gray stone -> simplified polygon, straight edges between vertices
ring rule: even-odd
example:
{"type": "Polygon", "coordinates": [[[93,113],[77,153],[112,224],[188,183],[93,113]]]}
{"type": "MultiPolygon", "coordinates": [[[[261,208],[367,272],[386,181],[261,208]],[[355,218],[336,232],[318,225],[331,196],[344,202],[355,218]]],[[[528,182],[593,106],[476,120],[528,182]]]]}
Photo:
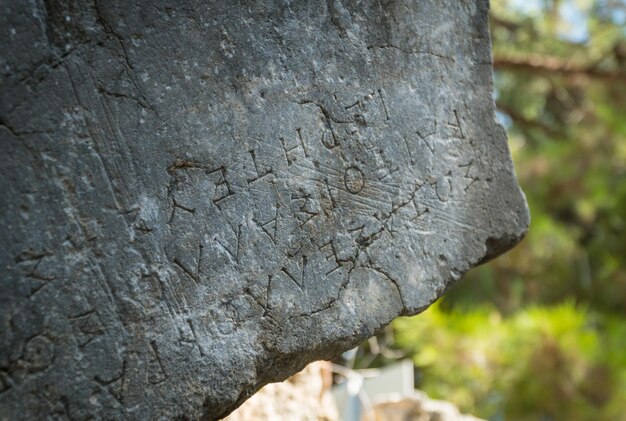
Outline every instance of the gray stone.
{"type": "Polygon", "coordinates": [[[52,0],[47,2],[0,0],[0,185],[2,189],[0,215],[0,419],[53,418],[88,419],[220,418],[231,411],[265,383],[284,379],[313,360],[331,357],[373,334],[397,316],[420,313],[472,267],[509,249],[525,234],[529,213],[514,175],[504,131],[495,123],[486,0],[324,1],[192,1],[52,0]]]}

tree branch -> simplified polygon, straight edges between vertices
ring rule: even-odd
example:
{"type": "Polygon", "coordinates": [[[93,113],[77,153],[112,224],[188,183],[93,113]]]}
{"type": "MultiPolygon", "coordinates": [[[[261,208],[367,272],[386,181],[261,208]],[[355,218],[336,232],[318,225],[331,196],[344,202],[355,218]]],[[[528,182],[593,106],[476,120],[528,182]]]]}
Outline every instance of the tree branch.
{"type": "Polygon", "coordinates": [[[606,81],[621,82],[626,82],[626,71],[620,70],[607,70],[599,69],[593,66],[589,67],[571,63],[563,59],[547,56],[535,55],[531,55],[523,58],[494,56],[494,69],[500,70],[523,71],[529,73],[548,75],[553,74],[564,76],[578,76],[606,81]]]}
{"type": "Polygon", "coordinates": [[[496,101],[496,107],[502,112],[510,117],[520,128],[527,129],[538,129],[543,132],[548,136],[554,139],[558,139],[562,134],[557,130],[548,125],[541,122],[537,120],[527,118],[521,113],[517,111],[513,108],[504,104],[500,101],[496,101]]]}

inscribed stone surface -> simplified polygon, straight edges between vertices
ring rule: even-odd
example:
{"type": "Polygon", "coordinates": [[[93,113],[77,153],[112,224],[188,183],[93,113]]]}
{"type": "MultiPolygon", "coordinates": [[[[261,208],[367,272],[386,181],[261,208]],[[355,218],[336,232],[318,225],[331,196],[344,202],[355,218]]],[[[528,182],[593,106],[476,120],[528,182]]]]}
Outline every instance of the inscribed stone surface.
{"type": "Polygon", "coordinates": [[[63,1],[35,2],[0,0],[0,185],[2,189],[0,216],[0,416],[4,419],[52,417],[137,419],[223,417],[266,382],[284,379],[312,360],[330,357],[368,337],[397,316],[421,312],[473,266],[510,248],[521,238],[528,224],[527,208],[515,178],[503,129],[495,123],[486,0],[320,1],[63,1]]]}

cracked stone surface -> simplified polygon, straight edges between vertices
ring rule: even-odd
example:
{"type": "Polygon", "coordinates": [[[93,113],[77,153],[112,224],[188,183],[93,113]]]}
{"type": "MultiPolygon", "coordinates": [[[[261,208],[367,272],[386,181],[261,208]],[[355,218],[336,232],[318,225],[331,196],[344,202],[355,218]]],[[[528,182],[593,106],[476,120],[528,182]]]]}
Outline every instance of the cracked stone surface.
{"type": "Polygon", "coordinates": [[[420,313],[468,270],[516,245],[527,229],[528,211],[514,174],[504,131],[495,121],[489,34],[487,26],[488,0],[320,1],[134,1],[111,0],[35,2],[0,0],[0,187],[0,419],[56,418],[67,419],[215,419],[226,415],[265,383],[284,379],[312,360],[329,358],[367,338],[398,316],[420,313]]]}

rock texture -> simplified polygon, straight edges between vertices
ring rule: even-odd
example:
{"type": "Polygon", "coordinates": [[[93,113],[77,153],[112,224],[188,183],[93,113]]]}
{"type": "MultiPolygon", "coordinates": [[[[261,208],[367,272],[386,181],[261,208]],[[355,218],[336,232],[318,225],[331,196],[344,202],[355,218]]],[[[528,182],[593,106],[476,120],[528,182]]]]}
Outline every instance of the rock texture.
{"type": "Polygon", "coordinates": [[[283,382],[270,384],[265,386],[222,421],[336,421],[340,420],[336,405],[330,391],[332,380],[331,363],[324,361],[320,361],[309,364],[301,371],[283,382]]]}
{"type": "Polygon", "coordinates": [[[57,417],[75,419],[220,418],[231,411],[265,383],[284,379],[314,359],[327,358],[367,338],[398,315],[418,314],[472,267],[510,248],[524,235],[529,213],[514,175],[504,132],[495,122],[486,0],[175,1],[69,0],[29,1],[0,0],[0,186],[2,190],[0,212],[0,418],[9,419],[57,417]]]}

